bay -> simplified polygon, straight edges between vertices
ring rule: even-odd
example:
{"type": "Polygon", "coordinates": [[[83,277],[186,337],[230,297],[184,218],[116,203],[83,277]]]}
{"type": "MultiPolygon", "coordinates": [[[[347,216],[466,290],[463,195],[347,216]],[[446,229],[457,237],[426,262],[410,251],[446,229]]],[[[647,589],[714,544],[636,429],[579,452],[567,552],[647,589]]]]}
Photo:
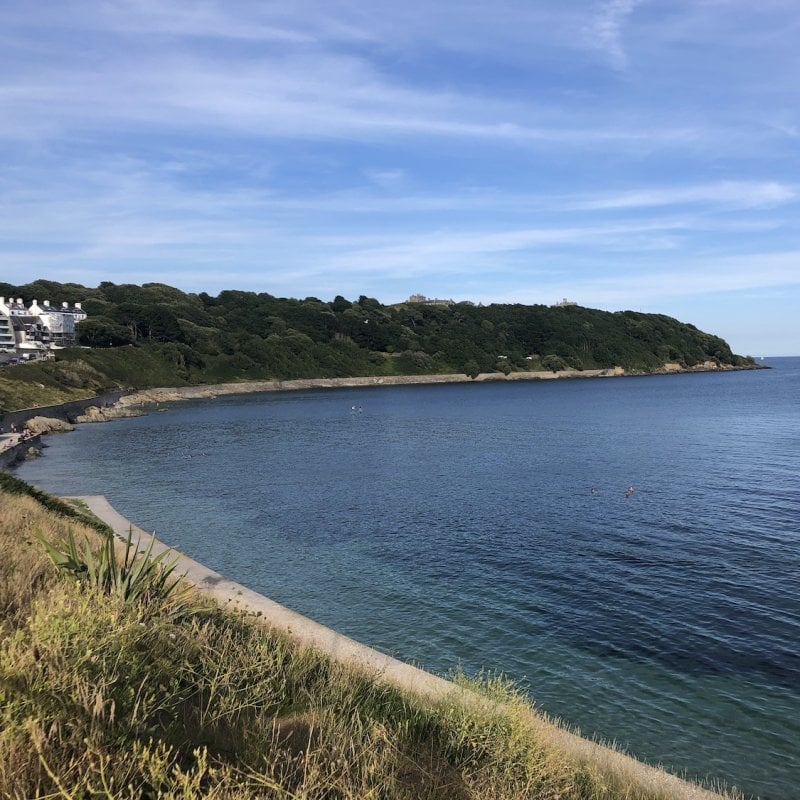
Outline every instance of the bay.
{"type": "Polygon", "coordinates": [[[177,404],[140,418],[79,427],[75,433],[48,439],[45,457],[18,467],[19,476],[55,494],[103,494],[123,514],[197,560],[353,638],[434,671],[503,671],[527,690],[537,706],[589,734],[613,741],[637,756],[686,775],[737,784],[747,793],[780,800],[796,797],[800,770],[800,359],[774,359],[771,370],[588,380],[394,387],[249,395],[177,404]]]}

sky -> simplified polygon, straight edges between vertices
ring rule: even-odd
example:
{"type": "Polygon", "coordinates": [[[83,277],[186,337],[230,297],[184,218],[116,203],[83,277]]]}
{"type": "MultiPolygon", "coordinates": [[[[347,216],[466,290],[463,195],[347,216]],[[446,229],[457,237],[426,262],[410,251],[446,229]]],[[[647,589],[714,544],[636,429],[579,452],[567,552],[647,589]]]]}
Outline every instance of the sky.
{"type": "Polygon", "coordinates": [[[251,290],[286,297],[370,296],[392,304],[415,294],[485,303],[554,303],[565,297],[591,308],[665,313],[725,338],[738,354],[800,355],[800,4],[795,0],[342,0],[0,0],[0,280],[19,285],[38,278],[67,282],[166,283],[188,291],[251,290]]]}

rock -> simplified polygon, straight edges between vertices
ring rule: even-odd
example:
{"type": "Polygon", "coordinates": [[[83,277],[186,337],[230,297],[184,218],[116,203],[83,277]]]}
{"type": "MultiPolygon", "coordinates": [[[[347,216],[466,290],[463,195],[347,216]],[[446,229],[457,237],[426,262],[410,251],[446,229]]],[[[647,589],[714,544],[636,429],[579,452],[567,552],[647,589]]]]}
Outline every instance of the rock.
{"type": "Polygon", "coordinates": [[[156,388],[156,389],[141,390],[126,396],[121,397],[116,405],[120,407],[141,407],[162,402],[169,402],[182,399],[182,395],[179,389],[156,388]]]}
{"type": "Polygon", "coordinates": [[[64,421],[59,419],[36,416],[26,421],[25,425],[30,432],[35,435],[56,432],[74,431],[74,426],[64,421]]]}
{"type": "Polygon", "coordinates": [[[84,409],[84,414],[78,416],[74,419],[78,423],[89,423],[104,422],[112,419],[136,417],[142,416],[144,412],[137,409],[115,406],[107,407],[89,406],[84,409]]]}
{"type": "Polygon", "coordinates": [[[80,423],[89,422],[95,422],[104,421],[105,417],[103,417],[100,407],[95,406],[89,406],[84,409],[83,414],[75,417],[76,422],[80,423]]]}

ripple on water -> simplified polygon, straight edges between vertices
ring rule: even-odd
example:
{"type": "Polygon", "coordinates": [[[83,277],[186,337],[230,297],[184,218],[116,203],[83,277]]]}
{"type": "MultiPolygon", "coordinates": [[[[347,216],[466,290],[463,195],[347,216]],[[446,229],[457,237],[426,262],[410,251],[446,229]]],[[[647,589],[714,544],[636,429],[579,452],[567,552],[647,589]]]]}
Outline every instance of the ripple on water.
{"type": "Polygon", "coordinates": [[[20,475],[58,493],[104,493],[120,511],[209,566],[362,641],[434,669],[501,669],[529,688],[539,706],[588,732],[619,742],[638,755],[694,775],[710,775],[778,800],[794,799],[800,780],[796,746],[800,738],[800,419],[800,371],[693,376],[669,379],[427,387],[239,397],[172,407],[168,413],[91,427],[53,441],[44,459],[22,466],[20,475]]]}

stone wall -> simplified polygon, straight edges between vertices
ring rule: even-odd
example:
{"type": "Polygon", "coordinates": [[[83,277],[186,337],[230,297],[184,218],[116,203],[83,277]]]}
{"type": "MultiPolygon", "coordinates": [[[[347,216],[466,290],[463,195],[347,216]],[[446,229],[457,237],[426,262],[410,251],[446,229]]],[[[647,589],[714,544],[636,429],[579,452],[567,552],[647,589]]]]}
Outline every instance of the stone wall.
{"type": "Polygon", "coordinates": [[[10,412],[0,415],[0,427],[7,433],[12,424],[21,427],[27,419],[36,416],[43,416],[62,420],[66,422],[74,422],[76,417],[82,414],[88,406],[101,406],[117,402],[126,392],[120,391],[49,406],[44,406],[10,412]]]}
{"type": "Polygon", "coordinates": [[[36,435],[28,438],[24,441],[0,451],[0,468],[4,469],[20,461],[24,460],[28,456],[31,449],[38,451],[41,449],[41,435],[36,435]]]}

